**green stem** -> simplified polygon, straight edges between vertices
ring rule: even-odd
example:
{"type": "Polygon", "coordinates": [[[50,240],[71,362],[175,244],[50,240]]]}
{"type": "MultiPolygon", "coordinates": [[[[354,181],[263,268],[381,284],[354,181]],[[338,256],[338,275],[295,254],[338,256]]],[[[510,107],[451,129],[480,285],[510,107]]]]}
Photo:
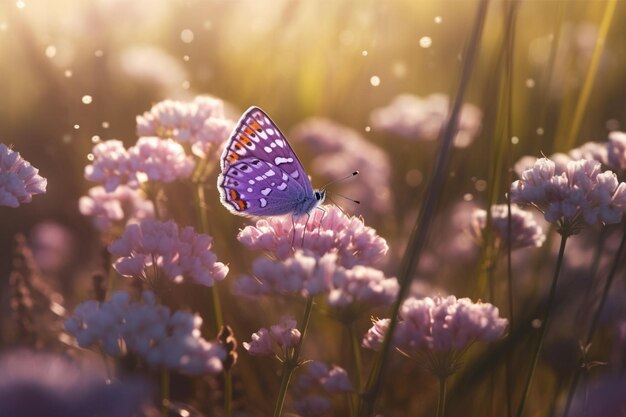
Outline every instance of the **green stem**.
{"type": "Polygon", "coordinates": [[[548,326],[552,308],[554,303],[557,285],[563,260],[566,243],[569,236],[567,233],[562,233],[559,251],[557,261],[549,295],[544,319],[542,320],[538,343],[533,355],[531,366],[517,412],[517,417],[521,417],[529,394],[540,353],[548,326]]]}
{"type": "Polygon", "coordinates": [[[288,354],[283,363],[283,371],[280,389],[276,402],[273,417],[280,417],[281,415],[290,381],[294,371],[300,366],[299,357],[309,323],[313,305],[313,296],[308,296],[300,332],[300,338],[291,355],[288,354]]]}
{"type": "Polygon", "coordinates": [[[362,387],[362,363],[360,345],[360,341],[356,329],[356,322],[354,321],[346,325],[349,333],[351,348],[351,352],[353,379],[355,390],[355,394],[351,396],[350,401],[351,408],[350,411],[350,415],[354,417],[358,411],[358,407],[354,407],[353,404],[358,404],[358,396],[362,387]]]}
{"type": "MultiPolygon", "coordinates": [[[[592,323],[586,336],[584,346],[588,346],[591,342],[595,333],[603,307],[608,297],[608,294],[615,276],[618,268],[623,264],[621,260],[626,244],[626,220],[623,220],[623,233],[621,242],[612,264],[604,286],[600,302],[598,308],[593,316],[592,323]]],[[[582,366],[578,367],[570,385],[565,409],[562,417],[567,417],[571,406],[576,389],[583,371],[585,368],[582,366]]]]}
{"type": "Polygon", "coordinates": [[[447,393],[447,377],[441,376],[439,379],[439,395],[437,408],[437,412],[436,417],[444,417],[445,415],[446,391],[447,393]]]}
{"type": "Polygon", "coordinates": [[[417,267],[418,262],[427,239],[429,230],[444,183],[447,177],[446,171],[454,137],[458,129],[459,116],[477,55],[489,4],[489,0],[481,0],[479,4],[471,35],[463,59],[464,63],[456,95],[452,104],[448,121],[442,129],[439,149],[433,173],[428,185],[425,201],[420,210],[418,218],[413,229],[399,269],[398,276],[400,286],[397,297],[392,309],[390,322],[379,354],[368,378],[368,384],[363,394],[359,415],[365,417],[373,415],[376,401],[382,387],[384,374],[392,348],[391,340],[398,321],[398,314],[403,301],[408,292],[417,267]]]}
{"type": "Polygon", "coordinates": [[[169,417],[169,409],[170,387],[170,374],[167,368],[163,367],[161,370],[161,397],[162,417],[169,417]]]}

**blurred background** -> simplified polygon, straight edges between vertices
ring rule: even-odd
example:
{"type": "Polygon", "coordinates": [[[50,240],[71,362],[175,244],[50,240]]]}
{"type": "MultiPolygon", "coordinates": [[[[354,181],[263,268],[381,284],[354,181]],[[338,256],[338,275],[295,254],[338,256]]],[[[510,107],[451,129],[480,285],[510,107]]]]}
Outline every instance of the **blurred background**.
{"type": "MultiPolygon", "coordinates": [[[[136,117],[163,99],[189,101],[198,95],[211,95],[225,100],[228,116],[235,121],[251,104],[263,108],[286,134],[317,186],[358,169],[363,174],[337,187],[341,194],[362,200],[360,207],[335,196],[335,200],[349,213],[360,214],[392,247],[384,271],[392,277],[415,219],[437,149],[437,133],[450,96],[455,92],[464,63],[461,58],[476,14],[478,1],[448,0],[276,0],[268,1],[246,0],[0,0],[0,143],[11,144],[48,179],[48,192],[18,209],[0,208],[0,288],[6,288],[13,234],[26,233],[38,264],[70,308],[89,296],[89,276],[101,263],[102,242],[90,221],[78,213],[78,200],[92,185],[82,175],[95,142],[116,138],[130,146],[136,142],[136,117]],[[435,133],[424,133],[425,140],[417,140],[383,112],[403,93],[418,96],[427,103],[426,120],[435,120],[435,133]]],[[[465,233],[471,208],[489,204],[491,150],[498,141],[512,142],[511,164],[524,155],[540,156],[567,150],[590,140],[605,142],[609,131],[625,129],[626,117],[626,4],[618,3],[598,63],[596,76],[578,132],[569,140],[576,106],[590,67],[607,1],[518,1],[508,90],[511,106],[509,136],[501,129],[504,107],[497,92],[502,80],[509,1],[491,1],[478,56],[465,100],[467,109],[461,123],[464,134],[454,151],[431,242],[420,267],[421,291],[447,293],[486,299],[485,289],[478,284],[480,250],[465,233]]],[[[255,253],[242,259],[235,232],[248,222],[223,210],[212,179],[206,191],[218,257],[231,265],[231,279],[247,271],[255,253]]],[[[530,277],[552,269],[549,240],[543,252],[530,250],[516,258],[521,287],[536,295],[547,281],[533,281],[530,277]]],[[[241,322],[241,341],[265,322],[254,321],[253,312],[230,311],[230,320],[241,322]]],[[[420,408],[408,399],[415,388],[402,386],[390,398],[420,408]]],[[[541,397],[541,384],[553,388],[560,379],[548,371],[534,392],[541,397]]],[[[597,238],[592,234],[571,244],[585,254],[585,244],[597,238]]],[[[494,192],[502,203],[507,185],[505,179],[494,192]]],[[[190,196],[169,199],[184,208],[190,196]]],[[[264,396],[261,389],[247,393],[254,399],[264,396]]],[[[272,373],[265,372],[266,383],[276,385],[272,373]]],[[[572,278],[578,265],[569,265],[572,278]]],[[[221,290],[227,298],[229,282],[221,290]]]]}

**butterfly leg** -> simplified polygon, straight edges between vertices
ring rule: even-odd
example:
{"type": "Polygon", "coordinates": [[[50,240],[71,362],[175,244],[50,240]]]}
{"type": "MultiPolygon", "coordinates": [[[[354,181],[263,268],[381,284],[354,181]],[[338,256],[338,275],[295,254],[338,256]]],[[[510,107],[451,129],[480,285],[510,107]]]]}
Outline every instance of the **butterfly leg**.
{"type": "Polygon", "coordinates": [[[307,219],[304,226],[303,231],[301,244],[301,248],[304,249],[304,242],[306,230],[308,223],[310,220],[311,216],[308,212],[307,215],[307,219]]]}
{"type": "Polygon", "coordinates": [[[295,251],[295,247],[294,245],[295,241],[296,229],[296,225],[293,213],[291,217],[292,219],[292,241],[291,243],[292,251],[295,251]]]}
{"type": "Polygon", "coordinates": [[[318,239],[321,233],[321,228],[322,222],[324,218],[327,213],[326,209],[323,208],[319,206],[315,208],[318,209],[322,211],[322,213],[318,226],[318,239]]]}

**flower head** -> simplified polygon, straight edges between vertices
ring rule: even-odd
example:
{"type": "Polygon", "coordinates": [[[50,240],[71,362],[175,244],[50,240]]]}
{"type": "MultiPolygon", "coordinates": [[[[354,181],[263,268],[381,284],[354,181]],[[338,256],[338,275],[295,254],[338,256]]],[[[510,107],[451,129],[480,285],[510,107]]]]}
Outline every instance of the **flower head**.
{"type": "Polygon", "coordinates": [[[184,149],[180,144],[170,139],[163,140],[156,137],[140,137],[135,146],[129,148],[129,163],[132,171],[136,173],[142,183],[147,181],[156,182],[169,183],[179,179],[187,178],[192,174],[194,167],[194,163],[192,159],[186,156],[184,149]]]}
{"type": "Polygon", "coordinates": [[[342,266],[349,268],[355,265],[365,265],[372,266],[386,255],[388,247],[384,239],[377,235],[374,229],[365,226],[363,220],[355,217],[348,217],[335,206],[324,206],[323,210],[315,210],[305,224],[301,221],[295,221],[289,216],[274,217],[258,220],[255,226],[247,226],[238,234],[238,240],[250,249],[267,251],[279,259],[287,259],[295,249],[305,249],[319,257],[332,252],[336,253],[342,266]]]}
{"type": "Polygon", "coordinates": [[[610,171],[601,172],[601,164],[596,161],[587,160],[571,161],[567,163],[566,171],[560,174],[555,173],[555,163],[545,157],[536,161],[533,167],[524,171],[520,180],[514,182],[511,186],[511,198],[513,202],[534,205],[542,211],[546,220],[558,224],[561,232],[572,234],[577,232],[581,226],[582,221],[590,225],[600,222],[607,224],[618,223],[626,207],[626,183],[618,183],[616,175],[610,171]]]}
{"type": "MultiPolygon", "coordinates": [[[[545,235],[541,227],[535,221],[531,213],[523,210],[515,205],[511,205],[511,249],[529,247],[540,247],[546,239],[545,235]]],[[[507,205],[493,205],[491,208],[491,228],[499,245],[507,245],[509,241],[509,218],[507,205]]],[[[487,224],[487,211],[480,209],[476,209],[472,214],[470,231],[475,239],[480,242],[484,239],[484,235],[487,224]]]]}
{"type": "MultiPolygon", "coordinates": [[[[358,178],[336,184],[341,193],[359,201],[367,201],[367,203],[350,209],[360,212],[369,210],[376,213],[389,213],[392,207],[391,191],[389,185],[392,171],[390,158],[382,149],[370,142],[355,130],[339,124],[328,119],[312,118],[297,125],[292,131],[291,139],[309,147],[315,156],[311,164],[313,172],[331,181],[346,176],[350,170],[358,169],[360,174],[358,178]]],[[[329,192],[328,196],[332,198],[333,193],[329,192]]]]}
{"type": "Polygon", "coordinates": [[[318,361],[313,361],[307,364],[306,373],[302,374],[298,379],[298,387],[302,389],[310,389],[318,386],[323,388],[329,394],[339,394],[353,391],[354,388],[349,378],[346,370],[338,366],[333,366],[330,369],[325,363],[318,361]]]}
{"type": "MultiPolygon", "coordinates": [[[[408,353],[415,352],[431,359],[431,370],[437,374],[442,373],[448,375],[456,369],[460,356],[475,342],[493,342],[502,336],[508,323],[506,319],[500,318],[498,308],[488,303],[474,303],[467,298],[458,299],[454,296],[442,297],[437,296],[433,298],[428,297],[420,299],[410,297],[403,303],[399,315],[399,320],[393,338],[393,346],[408,353]],[[432,360],[437,357],[446,361],[432,360]]],[[[388,329],[390,319],[376,320],[363,340],[363,346],[373,349],[379,349],[388,329]]]]}
{"type": "Polygon", "coordinates": [[[93,157],[93,163],[86,166],[84,174],[86,179],[92,181],[102,184],[107,192],[112,192],[120,185],[125,184],[133,188],[137,188],[139,184],[137,177],[137,173],[131,168],[129,155],[122,142],[118,140],[108,140],[95,145],[92,151],[93,157]]]}
{"type": "Polygon", "coordinates": [[[22,158],[19,153],[14,151],[5,145],[0,143],[0,206],[18,207],[20,204],[32,202],[32,195],[42,194],[46,192],[47,180],[38,174],[38,169],[34,167],[27,161],[22,158]]]}
{"type": "Polygon", "coordinates": [[[226,140],[233,127],[233,122],[224,116],[224,106],[221,100],[207,96],[198,96],[191,102],[183,102],[168,100],[162,101],[154,105],[151,110],[137,117],[137,135],[142,136],[157,136],[163,139],[170,138],[180,143],[187,143],[191,145],[194,154],[203,158],[212,153],[218,154],[221,146],[226,140]]]}
{"type": "Polygon", "coordinates": [[[145,220],[137,224],[129,224],[120,238],[109,246],[109,250],[112,254],[120,257],[113,266],[122,275],[126,276],[141,277],[150,281],[154,278],[154,268],[158,268],[170,281],[179,282],[186,278],[195,283],[208,286],[212,286],[215,280],[223,280],[228,272],[228,267],[217,261],[217,256],[211,251],[212,237],[202,234],[196,234],[192,228],[188,227],[180,231],[176,223],[172,221],[164,222],[153,220],[145,220]]]}
{"type": "MultiPolygon", "coordinates": [[[[449,106],[449,98],[442,94],[432,94],[425,98],[415,96],[407,94],[403,94],[396,97],[388,106],[374,110],[370,117],[374,129],[385,132],[393,133],[408,139],[421,140],[436,140],[448,116],[449,106]]],[[[459,122],[459,129],[454,141],[456,147],[467,147],[479,133],[481,126],[482,113],[477,107],[466,103],[461,110],[459,122]]]]}
{"type": "Polygon", "coordinates": [[[299,342],[301,335],[300,331],[296,327],[296,321],[292,319],[284,318],[281,322],[270,327],[270,329],[262,328],[252,335],[252,342],[244,342],[243,346],[252,356],[266,356],[275,355],[282,358],[286,358],[289,351],[295,348],[299,342]]]}
{"type": "Polygon", "coordinates": [[[150,402],[150,391],[145,384],[137,380],[129,381],[107,381],[106,376],[96,370],[96,366],[86,366],[72,361],[64,356],[47,353],[36,353],[28,351],[16,351],[9,353],[5,353],[0,359],[0,416],[11,416],[47,417],[52,416],[77,417],[94,416],[125,417],[139,414],[144,406],[150,402]]]}
{"type": "Polygon", "coordinates": [[[121,185],[112,192],[108,193],[102,186],[93,187],[88,191],[88,195],[80,198],[79,203],[79,211],[84,215],[92,218],[94,224],[97,229],[103,232],[109,232],[115,226],[124,227],[127,223],[140,221],[144,219],[150,219],[154,217],[154,208],[152,203],[143,194],[140,190],[133,189],[125,185],[121,185]]]}
{"type": "Polygon", "coordinates": [[[132,302],[127,292],[115,292],[109,301],[101,303],[91,300],[87,301],[77,306],[73,314],[65,323],[66,330],[75,337],[80,347],[88,348],[99,344],[108,355],[118,356],[124,353],[123,348],[138,355],[153,367],[162,366],[185,373],[195,375],[219,373],[222,369],[222,364],[227,354],[219,343],[207,341],[200,336],[201,318],[194,314],[182,311],[171,312],[167,307],[156,303],[156,298],[153,293],[147,291],[142,294],[142,302],[132,302]]]}
{"type": "Polygon", "coordinates": [[[607,145],[607,157],[609,166],[617,170],[621,171],[626,170],[626,133],[618,131],[614,131],[609,134],[609,141],[607,145]]]}

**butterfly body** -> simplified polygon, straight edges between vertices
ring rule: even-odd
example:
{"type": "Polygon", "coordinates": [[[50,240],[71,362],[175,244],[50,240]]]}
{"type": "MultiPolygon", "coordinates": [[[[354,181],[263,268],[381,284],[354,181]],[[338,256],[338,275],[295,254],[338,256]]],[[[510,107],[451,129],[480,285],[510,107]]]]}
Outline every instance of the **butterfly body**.
{"type": "Polygon", "coordinates": [[[244,216],[269,216],[289,214],[298,217],[309,213],[324,201],[325,190],[314,190],[302,165],[284,136],[267,114],[257,107],[251,107],[241,117],[227,143],[220,161],[221,171],[217,182],[221,202],[231,213],[244,216]]]}

